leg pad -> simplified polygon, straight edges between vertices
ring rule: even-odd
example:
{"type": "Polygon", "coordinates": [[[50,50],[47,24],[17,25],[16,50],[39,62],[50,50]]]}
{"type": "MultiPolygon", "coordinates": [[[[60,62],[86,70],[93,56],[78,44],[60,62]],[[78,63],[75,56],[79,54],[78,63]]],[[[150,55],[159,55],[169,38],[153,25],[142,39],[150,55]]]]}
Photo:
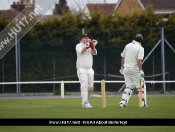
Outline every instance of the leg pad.
{"type": "Polygon", "coordinates": [[[133,92],[133,89],[129,88],[125,88],[125,89],[122,95],[122,98],[119,104],[120,107],[126,107],[133,92]]]}

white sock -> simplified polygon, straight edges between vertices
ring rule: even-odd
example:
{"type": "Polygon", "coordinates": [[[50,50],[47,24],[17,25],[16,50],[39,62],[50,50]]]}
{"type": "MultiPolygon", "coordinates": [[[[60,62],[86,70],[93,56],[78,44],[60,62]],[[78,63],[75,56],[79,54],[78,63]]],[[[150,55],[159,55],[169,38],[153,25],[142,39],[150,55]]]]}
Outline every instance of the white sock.
{"type": "Polygon", "coordinates": [[[81,91],[82,102],[85,103],[83,102],[88,101],[88,92],[81,91]]]}

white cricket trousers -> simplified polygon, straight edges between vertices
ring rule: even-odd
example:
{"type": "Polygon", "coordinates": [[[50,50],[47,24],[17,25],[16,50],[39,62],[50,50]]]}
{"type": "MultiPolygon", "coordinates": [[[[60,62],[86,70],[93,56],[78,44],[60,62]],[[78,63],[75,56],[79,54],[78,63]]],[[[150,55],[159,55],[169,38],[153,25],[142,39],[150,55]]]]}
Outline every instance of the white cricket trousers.
{"type": "Polygon", "coordinates": [[[91,67],[91,69],[79,68],[77,71],[77,73],[80,83],[81,86],[80,86],[82,101],[82,103],[89,101],[90,96],[93,90],[94,86],[93,87],[94,81],[93,83],[94,79],[94,71],[91,67]]]}
{"type": "Polygon", "coordinates": [[[124,73],[123,71],[124,75],[125,83],[127,88],[132,88],[130,89],[135,88],[139,88],[140,84],[139,82],[140,78],[140,77],[139,69],[137,68],[124,68],[124,73]]]}

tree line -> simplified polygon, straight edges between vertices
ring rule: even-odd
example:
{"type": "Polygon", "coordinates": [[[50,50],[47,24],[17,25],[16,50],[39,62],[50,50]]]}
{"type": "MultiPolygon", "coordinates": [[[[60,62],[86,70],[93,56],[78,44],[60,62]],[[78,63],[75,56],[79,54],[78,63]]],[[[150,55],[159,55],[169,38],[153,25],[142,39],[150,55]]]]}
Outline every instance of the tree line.
{"type": "MultiPolygon", "coordinates": [[[[84,13],[80,12],[76,14],[73,14],[69,11],[65,12],[58,18],[49,19],[43,22],[38,22],[20,41],[21,69],[20,73],[21,77],[21,81],[26,81],[61,80],[77,80],[77,77],[71,78],[68,77],[72,75],[76,75],[76,65],[75,67],[76,60],[75,45],[79,42],[82,32],[89,34],[92,39],[96,39],[100,42],[97,46],[98,51],[98,55],[94,57],[94,65],[95,73],[103,76],[97,77],[94,79],[98,80],[104,78],[108,73],[119,74],[118,70],[120,67],[120,54],[126,44],[132,41],[134,37],[137,33],[141,33],[144,38],[143,46],[145,49],[145,57],[155,45],[161,38],[161,29],[163,26],[165,33],[165,39],[175,48],[174,40],[175,32],[175,13],[171,14],[166,21],[164,19],[166,16],[154,14],[152,6],[148,6],[145,11],[140,14],[136,13],[130,16],[120,16],[118,13],[113,16],[103,16],[100,12],[96,12],[90,16],[92,18],[88,18],[84,13]],[[106,75],[104,75],[104,58],[107,64],[106,71],[106,75]]],[[[1,70],[4,66],[4,69],[0,73],[2,75],[0,79],[6,82],[15,81],[16,74],[15,63],[15,48],[13,47],[3,58],[4,60],[0,62],[1,70]]],[[[173,60],[174,54],[170,48],[167,47],[165,48],[166,52],[166,71],[171,72],[171,79],[175,79],[175,72],[174,68],[173,68],[175,64],[173,60]]],[[[155,56],[154,60],[155,62],[154,74],[161,72],[161,61],[160,57],[161,53],[161,48],[159,47],[154,52],[155,56]]],[[[152,75],[152,59],[149,59],[143,66],[144,71],[148,75],[152,75]]],[[[10,21],[4,17],[0,19],[0,30],[3,30],[7,26],[10,21]]],[[[109,79],[114,79],[112,78],[106,78],[109,79]]]]}

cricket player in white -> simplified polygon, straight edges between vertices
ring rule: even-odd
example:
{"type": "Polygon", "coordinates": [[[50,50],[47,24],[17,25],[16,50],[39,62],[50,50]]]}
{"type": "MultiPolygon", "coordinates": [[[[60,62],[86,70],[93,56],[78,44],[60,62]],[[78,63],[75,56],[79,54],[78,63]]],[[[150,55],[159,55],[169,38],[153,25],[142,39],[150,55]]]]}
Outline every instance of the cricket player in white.
{"type": "Polygon", "coordinates": [[[95,47],[98,42],[96,40],[92,41],[87,34],[83,34],[80,43],[76,45],[77,61],[76,63],[77,73],[80,83],[82,102],[82,108],[92,108],[91,104],[89,103],[89,99],[92,92],[93,92],[94,84],[94,70],[92,69],[93,63],[93,55],[97,55],[97,51],[95,47]]]}
{"type": "Polygon", "coordinates": [[[141,34],[137,34],[133,41],[133,42],[130,43],[126,45],[122,53],[121,54],[121,66],[120,73],[125,76],[124,77],[126,86],[122,95],[122,98],[119,104],[120,107],[126,107],[133,92],[134,88],[136,88],[138,89],[140,85],[140,79],[143,78],[144,78],[144,73],[142,69],[142,61],[144,57],[144,49],[141,45],[142,41],[143,41],[143,37],[141,34]]]}

